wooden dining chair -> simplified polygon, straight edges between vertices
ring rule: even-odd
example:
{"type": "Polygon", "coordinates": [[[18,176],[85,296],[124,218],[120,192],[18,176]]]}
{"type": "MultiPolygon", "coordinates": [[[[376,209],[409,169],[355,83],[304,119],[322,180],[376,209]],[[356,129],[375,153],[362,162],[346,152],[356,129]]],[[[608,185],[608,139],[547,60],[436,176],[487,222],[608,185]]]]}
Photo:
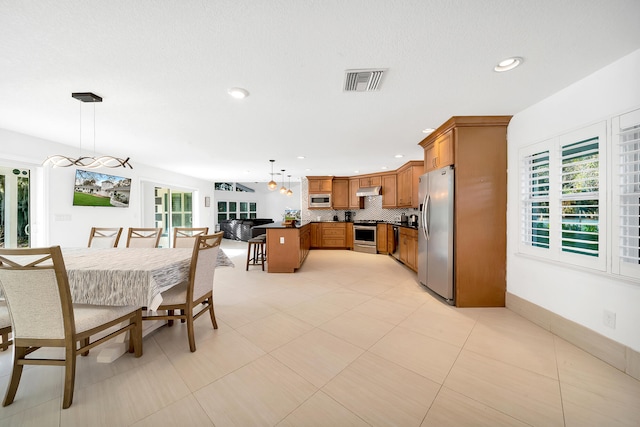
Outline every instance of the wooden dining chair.
{"type": "Polygon", "coordinates": [[[81,304],[73,304],[63,257],[59,246],[45,248],[0,249],[0,287],[5,295],[12,322],[13,336],[13,366],[3,405],[7,406],[14,401],[24,365],[52,365],[65,367],[62,407],[66,409],[72,404],[74,390],[76,361],[77,354],[86,356],[92,348],[118,335],[130,331],[129,352],[135,352],[135,357],[142,357],[142,312],[138,306],[101,306],[81,304]],[[63,347],[66,355],[61,359],[26,357],[41,347],[63,347]],[[108,334],[100,334],[101,338],[91,341],[91,337],[108,329],[108,334]]]}
{"type": "Polygon", "coordinates": [[[126,246],[128,248],[157,248],[162,232],[162,228],[129,228],[126,246]]]}
{"type": "Polygon", "coordinates": [[[92,227],[89,240],[88,247],[95,248],[113,248],[117,247],[123,229],[122,227],[116,228],[110,228],[92,227]]]}
{"type": "Polygon", "coordinates": [[[167,314],[149,313],[142,320],[167,320],[171,322],[179,319],[186,321],[190,351],[195,353],[196,349],[194,330],[194,321],[204,313],[209,312],[214,330],[218,328],[215,316],[213,301],[213,282],[219,248],[223,235],[223,231],[210,235],[201,235],[197,237],[198,242],[194,247],[189,272],[188,281],[169,289],[161,294],[163,300],[157,311],[167,310],[167,314]],[[202,308],[196,312],[194,308],[202,308]]]}
{"type": "Polygon", "coordinates": [[[0,351],[5,351],[13,341],[8,337],[11,332],[11,321],[7,306],[6,305],[6,301],[2,300],[0,302],[0,336],[2,341],[0,344],[0,351]]]}
{"type": "Polygon", "coordinates": [[[198,236],[207,234],[209,229],[208,227],[192,228],[179,227],[175,227],[173,237],[173,248],[193,248],[197,240],[198,236]]]}

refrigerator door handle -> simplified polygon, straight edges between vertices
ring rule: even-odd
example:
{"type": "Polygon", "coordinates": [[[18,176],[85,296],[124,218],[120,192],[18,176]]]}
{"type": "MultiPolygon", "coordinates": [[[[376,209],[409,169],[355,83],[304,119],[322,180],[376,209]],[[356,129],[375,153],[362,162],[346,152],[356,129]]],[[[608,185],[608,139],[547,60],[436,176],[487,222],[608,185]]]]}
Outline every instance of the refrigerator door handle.
{"type": "Polygon", "coordinates": [[[425,195],[425,200],[423,213],[423,217],[422,221],[424,225],[423,227],[423,231],[425,239],[429,240],[429,224],[430,220],[429,215],[429,210],[431,201],[430,194],[425,195]]]}

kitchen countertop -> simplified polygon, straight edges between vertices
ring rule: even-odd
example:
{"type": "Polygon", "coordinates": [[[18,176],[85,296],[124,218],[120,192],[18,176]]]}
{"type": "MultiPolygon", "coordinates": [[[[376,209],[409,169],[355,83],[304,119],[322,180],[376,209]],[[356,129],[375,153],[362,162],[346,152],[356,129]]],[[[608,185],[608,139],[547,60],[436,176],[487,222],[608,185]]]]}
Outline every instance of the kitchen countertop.
{"type": "MultiPolygon", "coordinates": [[[[340,221],[327,220],[323,221],[298,221],[292,226],[283,225],[282,222],[276,222],[267,224],[259,225],[251,227],[257,229],[272,229],[295,228],[300,228],[307,224],[316,223],[354,223],[354,221],[340,221]]],[[[381,223],[413,229],[418,229],[418,227],[397,221],[382,221],[378,222],[381,223]]]]}

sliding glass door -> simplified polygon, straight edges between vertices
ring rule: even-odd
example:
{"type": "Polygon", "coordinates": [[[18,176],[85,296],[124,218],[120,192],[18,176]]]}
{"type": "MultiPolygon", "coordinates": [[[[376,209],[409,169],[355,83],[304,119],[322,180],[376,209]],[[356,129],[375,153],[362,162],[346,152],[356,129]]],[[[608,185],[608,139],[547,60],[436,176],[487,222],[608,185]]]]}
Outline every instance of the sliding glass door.
{"type": "Polygon", "coordinates": [[[30,247],[30,236],[29,232],[30,216],[30,183],[29,181],[30,173],[29,169],[4,167],[0,166],[0,247],[15,248],[26,247],[30,247]]]}

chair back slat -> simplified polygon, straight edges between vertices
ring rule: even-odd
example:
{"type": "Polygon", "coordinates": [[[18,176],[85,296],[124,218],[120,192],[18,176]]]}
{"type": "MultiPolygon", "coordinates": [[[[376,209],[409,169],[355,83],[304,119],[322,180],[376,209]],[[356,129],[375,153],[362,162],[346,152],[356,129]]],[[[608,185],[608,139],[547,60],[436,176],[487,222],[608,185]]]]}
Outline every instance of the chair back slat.
{"type": "Polygon", "coordinates": [[[95,248],[108,248],[117,247],[123,228],[104,228],[92,227],[89,240],[88,247],[95,248]]]}
{"type": "Polygon", "coordinates": [[[60,247],[56,246],[49,248],[25,249],[0,249],[0,286],[4,294],[12,321],[13,334],[16,339],[26,338],[45,339],[65,339],[65,325],[68,332],[75,333],[71,299],[68,282],[60,247]]]}
{"type": "Polygon", "coordinates": [[[162,228],[129,228],[126,248],[157,248],[158,246],[162,231],[162,228]]]}
{"type": "Polygon", "coordinates": [[[223,232],[219,232],[212,235],[203,235],[198,238],[199,245],[194,248],[194,254],[192,261],[190,275],[190,291],[187,295],[192,301],[213,290],[213,282],[219,248],[222,240],[223,232]]]}

